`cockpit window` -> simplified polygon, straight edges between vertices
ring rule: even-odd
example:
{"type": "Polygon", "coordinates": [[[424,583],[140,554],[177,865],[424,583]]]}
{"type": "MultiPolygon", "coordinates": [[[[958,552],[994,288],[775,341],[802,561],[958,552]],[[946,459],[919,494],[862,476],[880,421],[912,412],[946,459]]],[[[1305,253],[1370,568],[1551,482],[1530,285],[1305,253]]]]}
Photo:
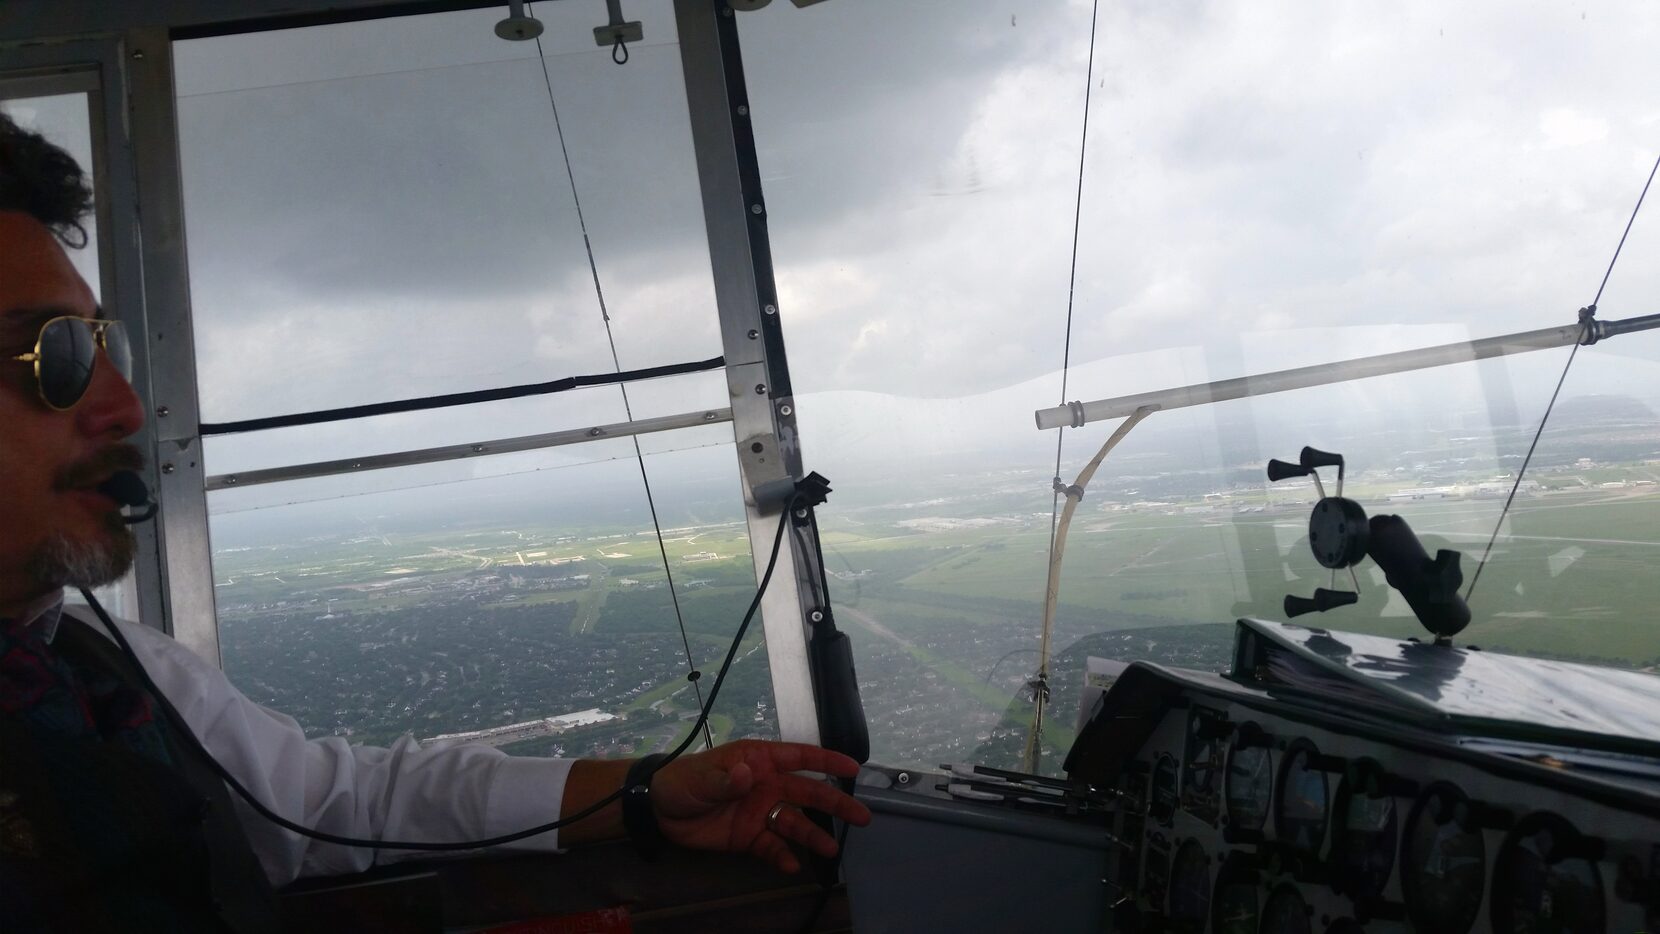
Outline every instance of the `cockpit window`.
{"type": "MultiPolygon", "coordinates": [[[[536,4],[540,41],[506,42],[494,33],[501,10],[479,10],[189,40],[175,44],[179,126],[202,421],[208,425],[716,359],[722,348],[672,7],[662,2],[628,5],[645,32],[620,68],[592,36],[606,12],[591,4],[536,4]]],[[[693,373],[481,404],[231,434],[204,429],[215,590],[225,670],[251,696],[295,716],[309,731],[383,743],[406,731],[428,740],[480,739],[516,753],[596,755],[653,751],[686,734],[708,682],[753,595],[754,574],[719,364],[693,373]],[[685,426],[629,438],[629,423],[681,415],[685,426]],[[463,455],[434,460],[431,449],[458,447],[463,455]],[[498,455],[494,441],[531,438],[498,455]]],[[[756,625],[724,688],[709,739],[778,734],[766,654],[756,625]]]]}
{"type": "MultiPolygon", "coordinates": [[[[1571,323],[1593,296],[1660,146],[1645,85],[1653,13],[1638,3],[1592,11],[1447,8],[1429,3],[1384,8],[1102,4],[1093,35],[1088,4],[884,6],[876,30],[868,5],[814,6],[812,31],[772,8],[741,19],[807,455],[844,492],[824,525],[840,618],[852,624],[876,760],[903,766],[965,761],[1018,767],[1029,731],[1058,480],[1071,485],[1116,424],[1038,432],[1033,410],[1571,323]]],[[[1403,515],[1431,549],[1458,549],[1469,581],[1570,350],[1562,349],[1153,414],[1108,457],[1082,498],[1066,547],[1050,658],[1042,769],[1056,770],[1070,740],[1088,656],[1215,670],[1229,665],[1233,621],[1244,614],[1284,619],[1284,597],[1359,586],[1360,603],[1297,621],[1337,629],[1429,638],[1371,561],[1334,579],[1307,548],[1311,482],[1267,483],[1265,464],[1309,445],[1347,457],[1346,493],[1370,513],[1403,515]]],[[[1482,648],[1641,667],[1657,664],[1652,570],[1660,556],[1660,346],[1649,332],[1581,350],[1472,599],[1475,620],[1459,639],[1482,648]]],[[[1638,218],[1597,311],[1605,319],[1644,315],[1660,283],[1660,229],[1651,206],[1638,218]]]]}

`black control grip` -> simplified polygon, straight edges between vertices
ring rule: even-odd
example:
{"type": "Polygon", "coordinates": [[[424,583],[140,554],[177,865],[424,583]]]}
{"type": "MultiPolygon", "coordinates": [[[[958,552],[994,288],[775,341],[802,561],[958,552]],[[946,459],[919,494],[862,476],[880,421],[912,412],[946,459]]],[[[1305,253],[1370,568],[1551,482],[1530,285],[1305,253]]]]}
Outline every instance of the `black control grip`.
{"type": "Polygon", "coordinates": [[[1337,607],[1358,603],[1358,594],[1350,591],[1336,591],[1324,588],[1317,588],[1312,598],[1304,598],[1291,595],[1287,595],[1284,602],[1284,609],[1286,617],[1291,618],[1313,612],[1324,612],[1337,607]]]}
{"type": "Polygon", "coordinates": [[[851,644],[846,633],[834,630],[827,609],[825,619],[814,626],[821,627],[830,624],[831,631],[814,635],[809,644],[814,681],[818,693],[820,744],[824,748],[845,754],[862,764],[868,761],[870,753],[869,735],[854,666],[851,644]]]}
{"type": "Polygon", "coordinates": [[[1344,459],[1341,454],[1329,453],[1306,446],[1301,450],[1300,461],[1301,466],[1310,470],[1320,467],[1332,466],[1343,467],[1344,459]]]}
{"type": "Polygon", "coordinates": [[[1442,549],[1431,559],[1410,526],[1399,516],[1381,515],[1370,518],[1368,554],[1385,573],[1387,583],[1401,593],[1422,624],[1437,637],[1449,637],[1463,630],[1471,619],[1469,608],[1458,591],[1463,582],[1459,552],[1442,549]]]}
{"type": "Polygon", "coordinates": [[[1270,482],[1277,482],[1284,479],[1309,475],[1312,471],[1305,467],[1276,459],[1268,461],[1267,470],[1267,475],[1270,482]]]}

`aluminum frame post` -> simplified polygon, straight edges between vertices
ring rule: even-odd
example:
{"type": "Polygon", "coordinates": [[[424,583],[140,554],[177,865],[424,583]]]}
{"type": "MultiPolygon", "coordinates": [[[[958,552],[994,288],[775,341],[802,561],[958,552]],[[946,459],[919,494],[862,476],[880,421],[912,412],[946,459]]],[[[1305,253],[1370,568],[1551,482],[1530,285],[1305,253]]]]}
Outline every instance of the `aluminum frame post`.
{"type": "MultiPolygon", "coordinates": [[[[782,336],[763,198],[736,27],[731,7],[718,0],[675,0],[674,8],[723,343],[735,438],[743,477],[746,515],[758,581],[764,569],[782,505],[764,492],[781,490],[803,474],[792,393],[782,336]]],[[[762,600],[761,609],[781,738],[817,744],[820,740],[817,709],[807,651],[810,573],[789,534],[785,536],[771,585],[762,600]]]]}

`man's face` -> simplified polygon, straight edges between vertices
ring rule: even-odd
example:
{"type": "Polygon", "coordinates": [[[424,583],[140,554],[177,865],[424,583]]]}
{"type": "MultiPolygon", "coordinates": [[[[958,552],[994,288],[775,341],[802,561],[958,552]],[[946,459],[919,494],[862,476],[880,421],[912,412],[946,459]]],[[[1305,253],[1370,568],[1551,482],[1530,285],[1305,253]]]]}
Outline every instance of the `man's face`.
{"type": "Polygon", "coordinates": [[[41,223],[20,212],[0,211],[0,617],[66,584],[94,585],[119,576],[131,564],[132,537],[121,523],[117,503],[93,488],[122,466],[132,466],[138,452],[120,442],[143,424],[144,412],[136,393],[100,349],[91,382],[80,402],[65,412],[52,410],[40,399],[31,364],[10,359],[32,351],[41,326],[47,319],[65,314],[93,318],[99,313],[92,292],[71,265],[61,245],[41,223]]]}

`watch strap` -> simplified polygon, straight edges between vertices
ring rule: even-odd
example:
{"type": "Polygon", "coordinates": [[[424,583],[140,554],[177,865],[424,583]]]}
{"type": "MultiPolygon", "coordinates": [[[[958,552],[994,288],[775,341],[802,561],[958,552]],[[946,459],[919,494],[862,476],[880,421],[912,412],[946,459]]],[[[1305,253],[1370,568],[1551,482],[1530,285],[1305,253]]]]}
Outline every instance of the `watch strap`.
{"type": "Polygon", "coordinates": [[[626,774],[621,802],[623,824],[637,851],[648,860],[653,859],[663,847],[664,839],[650,800],[650,785],[656,770],[668,756],[658,753],[645,756],[635,761],[626,774]]]}

